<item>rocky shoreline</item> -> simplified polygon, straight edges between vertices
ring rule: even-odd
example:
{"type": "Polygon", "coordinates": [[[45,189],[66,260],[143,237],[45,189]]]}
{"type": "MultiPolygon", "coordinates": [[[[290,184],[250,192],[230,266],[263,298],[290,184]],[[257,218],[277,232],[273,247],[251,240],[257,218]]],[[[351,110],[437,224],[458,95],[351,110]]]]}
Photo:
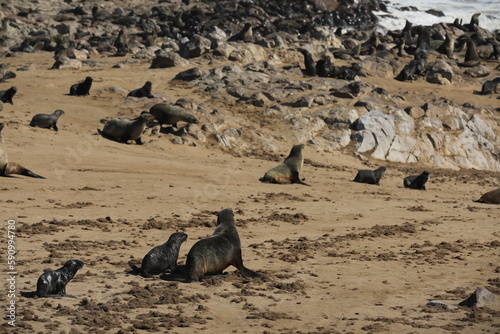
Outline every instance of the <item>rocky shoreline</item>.
{"type": "MultiPolygon", "coordinates": [[[[249,155],[262,150],[271,154],[281,151],[284,143],[305,143],[319,151],[352,153],[363,159],[374,159],[405,163],[420,163],[438,168],[500,171],[500,144],[497,102],[477,106],[474,100],[458,103],[440,95],[440,86],[474,86],[478,96],[498,99],[499,54],[498,33],[483,30],[474,19],[469,23],[440,24],[429,27],[407,25],[404,30],[381,34],[371,11],[382,9],[379,1],[362,1],[352,7],[348,1],[315,1],[293,2],[286,6],[264,1],[248,2],[168,2],[118,7],[109,2],[104,5],[42,2],[4,2],[0,42],[1,51],[6,61],[20,52],[54,52],[53,69],[80,69],[107,66],[116,57],[126,57],[112,66],[125,70],[130,63],[149,63],[151,68],[176,67],[179,71],[172,84],[191,86],[196,94],[232,108],[228,110],[183,99],[179,102],[163,94],[156,94],[156,100],[138,99],[137,104],[148,109],[155,102],[178,104],[202,117],[203,123],[186,125],[179,131],[166,133],[172,143],[190,145],[216,145],[237,155],[249,155]],[[403,88],[409,81],[431,88],[432,94],[413,94],[408,90],[393,91],[378,83],[379,79],[400,81],[403,88]],[[306,54],[310,55],[315,73],[308,73],[306,54]],[[107,63],[94,60],[96,55],[110,56],[107,63]],[[481,87],[490,81],[489,88],[481,87]]],[[[6,82],[15,84],[15,79],[4,75],[6,82]]]]}

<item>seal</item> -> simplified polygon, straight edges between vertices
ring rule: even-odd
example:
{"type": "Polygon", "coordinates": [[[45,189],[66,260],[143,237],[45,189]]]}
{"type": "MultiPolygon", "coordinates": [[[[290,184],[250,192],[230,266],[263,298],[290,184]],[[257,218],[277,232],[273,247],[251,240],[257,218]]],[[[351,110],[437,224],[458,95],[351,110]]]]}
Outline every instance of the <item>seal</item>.
{"type": "Polygon", "coordinates": [[[88,76],[84,81],[80,83],[74,84],[70,87],[70,91],[69,95],[83,96],[88,95],[93,81],[93,77],[88,76]]]}
{"type": "Polygon", "coordinates": [[[500,188],[493,190],[486,193],[482,195],[480,199],[475,201],[475,202],[491,204],[500,204],[500,188]]]}
{"type": "Polygon", "coordinates": [[[4,140],[2,131],[6,125],[4,123],[0,123],[0,176],[9,176],[13,174],[18,174],[32,177],[45,179],[45,177],[39,175],[34,173],[26,168],[16,163],[12,162],[8,162],[8,156],[4,148],[4,140]]]}
{"type": "Polygon", "coordinates": [[[141,146],[143,143],[141,139],[141,136],[145,129],[148,123],[153,120],[153,116],[147,112],[142,112],[140,116],[132,120],[123,118],[118,118],[108,121],[105,125],[102,131],[98,129],[98,131],[102,136],[112,140],[117,140],[126,143],[130,140],[134,141],[141,146]]]}
{"type": "Polygon", "coordinates": [[[291,184],[296,183],[305,185],[310,186],[310,185],[303,182],[300,178],[300,173],[302,172],[303,162],[303,154],[304,144],[300,144],[292,147],[292,148],[288,156],[284,161],[284,162],[266,172],[264,176],[259,180],[262,182],[276,183],[283,184],[291,184]]]}
{"type": "Polygon", "coordinates": [[[149,111],[160,124],[161,125],[167,124],[177,128],[177,123],[181,121],[197,124],[199,122],[197,118],[193,115],[186,111],[183,107],[176,105],[171,105],[163,103],[159,103],[151,107],[149,111]]]}
{"type": "Polygon", "coordinates": [[[250,42],[253,41],[253,33],[252,24],[248,22],[244,24],[244,26],[239,32],[228,38],[228,41],[237,41],[242,40],[246,42],[250,42]]]}
{"type": "Polygon", "coordinates": [[[133,90],[128,93],[127,97],[131,97],[142,98],[142,97],[153,98],[153,96],[151,94],[152,87],[152,83],[149,81],[147,81],[144,85],[144,86],[138,89],[133,90]]]}
{"type": "Polygon", "coordinates": [[[53,128],[56,132],[58,131],[57,122],[60,117],[60,116],[64,114],[63,110],[57,109],[59,110],[55,110],[53,114],[38,114],[34,116],[33,117],[29,125],[33,127],[37,127],[50,129],[53,128]]]}
{"type": "Polygon", "coordinates": [[[386,168],[384,167],[379,167],[378,169],[374,170],[359,170],[353,181],[355,182],[380,185],[379,184],[379,182],[386,170],[386,168]]]}
{"type": "Polygon", "coordinates": [[[325,57],[321,59],[316,62],[316,72],[319,77],[330,77],[333,71],[333,66],[332,61],[330,56],[325,56],[325,57]]]}
{"type": "Polygon", "coordinates": [[[498,85],[500,82],[500,77],[494,78],[496,79],[486,81],[482,86],[481,92],[474,92],[483,95],[487,95],[495,93],[497,93],[498,89],[498,85]]]}
{"type": "Polygon", "coordinates": [[[297,50],[302,53],[304,57],[304,61],[305,69],[303,72],[305,75],[312,76],[316,76],[316,67],[312,54],[307,50],[301,48],[297,50]]]}
{"type": "Polygon", "coordinates": [[[7,90],[1,91],[0,92],[0,101],[4,103],[9,103],[13,105],[14,104],[12,99],[17,92],[17,88],[14,86],[13,86],[7,90]]]}
{"type": "Polygon", "coordinates": [[[131,262],[127,262],[133,271],[141,273],[143,277],[152,277],[151,274],[157,274],[164,273],[168,268],[172,272],[176,269],[178,256],[181,245],[187,238],[187,234],[181,232],[177,232],[170,235],[168,241],[161,245],[155,247],[148,252],[144,257],[140,269],[131,262]]]}
{"type": "Polygon", "coordinates": [[[465,67],[472,67],[477,66],[481,64],[481,61],[478,54],[476,44],[472,38],[468,37],[467,36],[466,43],[467,47],[463,63],[458,63],[458,66],[465,67]]]}
{"type": "Polygon", "coordinates": [[[419,175],[413,175],[407,176],[404,180],[404,187],[413,189],[426,190],[425,185],[429,178],[429,173],[428,171],[424,171],[419,175]]]}
{"type": "Polygon", "coordinates": [[[212,236],[200,240],[194,244],[187,255],[186,266],[186,281],[188,282],[201,280],[206,275],[210,275],[221,274],[228,266],[233,265],[245,278],[257,278],[262,277],[262,275],[247,268],[243,264],[240,238],[236,228],[233,213],[231,209],[224,209],[218,213],[217,224],[212,236]]]}
{"type": "Polygon", "coordinates": [[[44,272],[39,278],[37,282],[37,288],[36,295],[39,297],[59,297],[66,296],[66,286],[69,282],[75,275],[79,269],[81,269],[84,265],[83,261],[77,260],[68,260],[64,265],[64,266],[56,270],[52,270],[44,272]]]}

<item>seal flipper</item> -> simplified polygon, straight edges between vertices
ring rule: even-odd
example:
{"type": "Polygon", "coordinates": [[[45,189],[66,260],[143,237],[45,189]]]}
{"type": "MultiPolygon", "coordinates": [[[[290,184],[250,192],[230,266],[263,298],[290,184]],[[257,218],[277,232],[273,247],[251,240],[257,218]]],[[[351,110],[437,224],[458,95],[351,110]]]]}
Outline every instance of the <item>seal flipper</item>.
{"type": "Polygon", "coordinates": [[[8,163],[7,163],[3,171],[4,176],[9,176],[12,174],[16,174],[23,175],[35,178],[47,179],[44,177],[39,175],[20,165],[16,163],[10,162],[8,163]]]}
{"type": "Polygon", "coordinates": [[[301,180],[299,175],[298,171],[292,171],[291,180],[292,183],[303,184],[301,185],[311,186],[311,185],[306,183],[301,180]]]}
{"type": "Polygon", "coordinates": [[[141,268],[139,268],[130,261],[129,260],[128,264],[134,272],[138,273],[142,273],[142,272],[141,268]]]}

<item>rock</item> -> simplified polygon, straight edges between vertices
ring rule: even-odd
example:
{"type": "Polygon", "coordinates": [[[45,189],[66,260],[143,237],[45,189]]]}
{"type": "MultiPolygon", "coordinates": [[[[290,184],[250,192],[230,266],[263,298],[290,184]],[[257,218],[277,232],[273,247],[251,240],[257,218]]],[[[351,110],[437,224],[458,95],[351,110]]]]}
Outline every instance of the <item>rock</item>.
{"type": "Polygon", "coordinates": [[[398,109],[393,113],[396,132],[403,135],[410,135],[414,133],[415,129],[415,124],[413,118],[404,111],[398,109]]]}
{"type": "Polygon", "coordinates": [[[459,303],[459,306],[476,307],[493,306],[497,306],[496,296],[484,287],[478,287],[467,299],[459,303]]]}
{"type": "Polygon", "coordinates": [[[318,113],[317,116],[321,117],[327,124],[331,125],[339,123],[346,124],[350,125],[357,119],[359,118],[358,113],[355,109],[338,108],[330,111],[318,113]]]}
{"type": "Polygon", "coordinates": [[[351,139],[351,130],[347,129],[338,129],[330,132],[325,135],[321,136],[325,139],[339,144],[341,148],[346,146],[350,143],[351,139]]]}
{"type": "Polygon", "coordinates": [[[425,112],[421,107],[417,106],[412,106],[404,109],[406,113],[412,117],[414,119],[418,119],[424,116],[425,114],[425,112]]]}
{"type": "Polygon", "coordinates": [[[82,62],[76,59],[71,59],[66,56],[62,56],[58,57],[52,67],[52,69],[64,69],[66,68],[81,69],[83,65],[82,62]]]}
{"type": "Polygon", "coordinates": [[[470,68],[469,68],[464,71],[464,75],[466,75],[474,78],[478,78],[485,77],[491,74],[491,70],[488,66],[484,65],[481,65],[470,68]]]}
{"type": "Polygon", "coordinates": [[[467,124],[467,126],[474,134],[485,137],[486,138],[493,139],[497,138],[492,128],[483,120],[477,115],[473,115],[467,124]]]}
{"type": "Polygon", "coordinates": [[[404,163],[408,162],[410,155],[414,148],[416,144],[416,139],[412,137],[406,136],[402,136],[396,135],[393,140],[387,155],[387,160],[394,162],[399,162],[404,163]]]}
{"type": "Polygon", "coordinates": [[[296,140],[296,142],[303,143],[315,138],[318,132],[323,129],[326,124],[322,119],[318,117],[302,116],[291,117],[292,128],[293,132],[293,136],[296,140]]]}
{"type": "Polygon", "coordinates": [[[181,57],[178,53],[172,52],[162,52],[156,56],[152,61],[150,68],[164,68],[180,66],[187,66],[189,63],[189,61],[181,57]]]}
{"type": "Polygon", "coordinates": [[[371,131],[367,130],[362,130],[352,133],[351,138],[351,139],[356,142],[356,151],[360,153],[362,153],[373,150],[376,146],[377,143],[371,131]]]}
{"type": "Polygon", "coordinates": [[[438,130],[442,129],[442,122],[437,118],[426,116],[424,116],[421,121],[420,124],[422,127],[427,127],[438,130]]]}
{"type": "Polygon", "coordinates": [[[372,110],[359,118],[351,125],[351,129],[358,130],[369,130],[375,138],[377,145],[372,155],[373,158],[384,160],[393,140],[395,135],[394,116],[385,114],[378,110],[372,110]]]}
{"type": "Polygon", "coordinates": [[[227,41],[227,35],[225,31],[216,26],[214,26],[212,30],[204,36],[211,42],[211,48],[214,49],[218,48],[222,44],[227,41]]]}
{"type": "Polygon", "coordinates": [[[453,310],[451,309],[456,309],[457,307],[453,305],[449,304],[446,303],[441,301],[433,300],[434,301],[429,301],[426,306],[437,307],[444,309],[453,310]]]}
{"type": "Polygon", "coordinates": [[[444,60],[438,60],[431,63],[427,66],[427,81],[431,83],[444,84],[450,84],[453,80],[453,71],[451,67],[444,60]]]}
{"type": "Polygon", "coordinates": [[[321,41],[328,42],[330,47],[337,48],[338,48],[342,47],[342,43],[340,39],[335,35],[335,31],[332,27],[322,26],[314,26],[312,30],[310,32],[310,36],[314,39],[320,40],[321,41]]]}
{"type": "Polygon", "coordinates": [[[372,76],[386,78],[393,78],[395,75],[393,67],[389,61],[379,57],[369,56],[358,63],[361,69],[359,74],[363,76],[372,76]]]}
{"type": "Polygon", "coordinates": [[[209,73],[207,72],[198,67],[195,67],[179,73],[172,79],[174,80],[191,81],[205,76],[209,73]]]}
{"type": "Polygon", "coordinates": [[[198,57],[208,52],[211,48],[212,43],[209,39],[196,34],[189,40],[188,43],[181,45],[180,51],[180,55],[184,58],[193,58],[198,57]]]}

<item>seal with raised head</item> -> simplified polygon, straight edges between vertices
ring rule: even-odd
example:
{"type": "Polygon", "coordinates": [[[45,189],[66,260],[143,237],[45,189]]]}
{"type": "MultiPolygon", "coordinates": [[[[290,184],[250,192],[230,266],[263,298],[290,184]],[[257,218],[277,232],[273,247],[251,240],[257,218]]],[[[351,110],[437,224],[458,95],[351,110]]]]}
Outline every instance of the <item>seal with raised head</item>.
{"type": "Polygon", "coordinates": [[[214,275],[221,274],[228,266],[233,265],[244,277],[251,278],[260,278],[262,275],[247,268],[243,264],[240,238],[236,228],[233,213],[231,209],[224,209],[218,213],[217,224],[212,236],[200,240],[194,244],[188,253],[186,263],[187,277],[187,281],[197,281],[208,275],[214,275]]]}
{"type": "Polygon", "coordinates": [[[379,185],[380,180],[384,174],[387,168],[383,167],[379,167],[378,169],[374,170],[359,170],[353,181],[355,182],[371,184],[379,185]]]}
{"type": "Polygon", "coordinates": [[[102,131],[98,129],[99,134],[109,139],[116,140],[126,143],[131,140],[136,142],[136,144],[142,145],[141,135],[142,135],[148,123],[153,120],[153,116],[147,112],[142,112],[140,116],[132,120],[123,118],[118,118],[108,121],[105,125],[102,131]]]}
{"type": "Polygon", "coordinates": [[[305,69],[303,73],[309,76],[316,76],[316,67],[312,54],[307,50],[301,48],[297,50],[302,53],[304,57],[304,61],[305,69]]]}
{"type": "Polygon", "coordinates": [[[88,76],[84,81],[80,83],[74,84],[70,87],[70,95],[82,96],[89,95],[90,89],[92,85],[93,79],[92,77],[88,76]]]}
{"type": "Polygon", "coordinates": [[[29,125],[33,127],[37,127],[50,129],[53,128],[56,132],[58,131],[57,122],[60,117],[60,116],[64,114],[63,110],[57,109],[59,110],[55,110],[53,114],[38,114],[34,116],[33,117],[29,125]]]}
{"type": "Polygon", "coordinates": [[[144,97],[151,98],[155,97],[151,94],[152,87],[152,83],[149,81],[147,81],[141,88],[133,90],[128,93],[127,97],[133,97],[140,98],[144,97]]]}
{"type": "Polygon", "coordinates": [[[480,199],[475,201],[475,202],[491,204],[500,204],[500,188],[493,190],[486,193],[482,195],[480,199]]]}
{"type": "Polygon", "coordinates": [[[288,156],[284,161],[284,162],[266,172],[264,176],[259,180],[262,182],[266,182],[284,184],[290,184],[297,183],[310,186],[303,182],[300,178],[303,166],[303,154],[304,144],[300,144],[292,147],[292,148],[288,156]]]}
{"type": "Polygon", "coordinates": [[[425,185],[429,178],[429,173],[428,171],[424,171],[419,175],[413,175],[407,176],[404,180],[404,187],[407,188],[422,190],[426,190],[425,185]]]}
{"type": "Polygon", "coordinates": [[[481,61],[478,54],[476,44],[472,38],[468,37],[467,36],[466,43],[467,47],[463,63],[458,63],[458,66],[465,67],[472,67],[477,66],[481,64],[481,61]]]}
{"type": "Polygon", "coordinates": [[[4,103],[9,103],[13,105],[13,98],[14,96],[17,92],[17,88],[14,86],[13,86],[7,90],[0,91],[0,101],[4,103]]]}
{"type": "Polygon", "coordinates": [[[3,132],[2,132],[5,126],[5,123],[0,123],[0,176],[9,176],[12,174],[18,174],[32,177],[45,179],[45,177],[39,175],[34,173],[26,168],[16,163],[12,162],[8,162],[8,156],[4,148],[4,143],[3,132]]]}
{"type": "Polygon", "coordinates": [[[172,105],[163,103],[159,103],[151,107],[149,111],[160,124],[161,125],[165,124],[170,125],[177,128],[177,123],[181,121],[196,124],[200,121],[195,116],[188,112],[183,107],[176,105],[172,105]]]}
{"type": "Polygon", "coordinates": [[[170,235],[168,241],[161,245],[155,247],[148,252],[144,257],[142,261],[141,268],[136,267],[132,262],[128,262],[129,266],[134,270],[132,271],[141,273],[143,277],[151,277],[151,274],[159,274],[163,273],[168,269],[172,272],[176,269],[178,256],[181,245],[187,238],[187,234],[181,232],[177,232],[170,235]]]}
{"type": "Polygon", "coordinates": [[[68,260],[61,268],[54,270],[50,270],[43,273],[39,278],[37,282],[37,288],[36,295],[39,297],[59,297],[66,296],[66,286],[69,282],[75,275],[79,269],[81,269],[84,265],[83,261],[77,260],[68,260]]]}

